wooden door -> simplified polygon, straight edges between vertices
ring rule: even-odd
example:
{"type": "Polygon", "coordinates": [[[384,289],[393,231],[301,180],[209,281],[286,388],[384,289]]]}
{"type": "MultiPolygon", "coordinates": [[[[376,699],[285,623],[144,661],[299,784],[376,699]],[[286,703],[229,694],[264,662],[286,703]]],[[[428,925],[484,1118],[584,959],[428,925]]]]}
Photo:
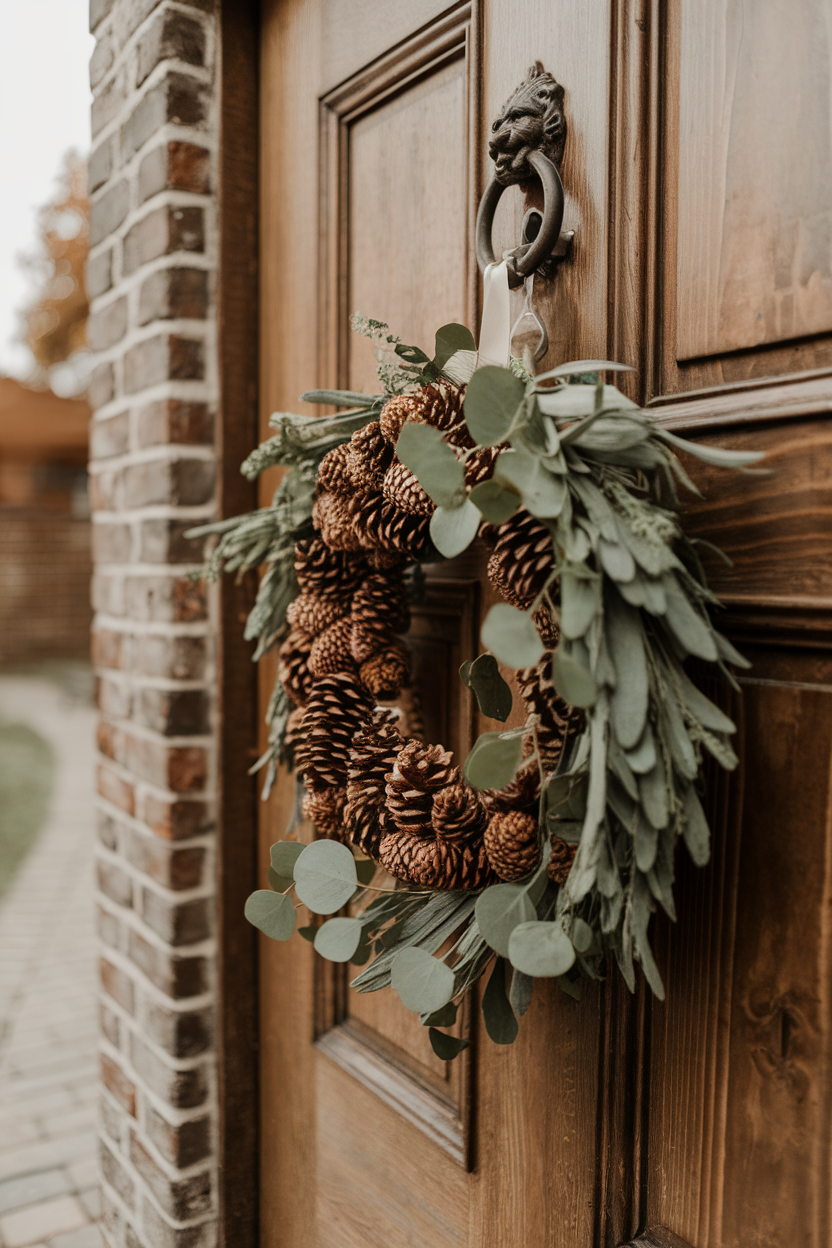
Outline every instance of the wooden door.
{"type": "MultiPolygon", "coordinates": [[[[755,663],[732,710],[740,722],[741,769],[710,784],[715,860],[702,872],[679,860],[678,925],[655,933],[669,1000],[631,999],[616,977],[576,1002],[542,982],[512,1048],[491,1045],[479,1025],[475,1000],[465,1020],[473,1048],[447,1069],[391,993],[356,998],[341,975],[299,941],[261,946],[261,1241],[265,1248],[583,1248],[627,1242],[711,1248],[827,1243],[830,1193],[830,896],[832,864],[832,539],[832,148],[829,131],[830,13],[825,0],[482,0],[449,6],[438,0],[264,0],[261,37],[261,391],[264,435],[269,411],[298,408],[297,395],[314,384],[372,385],[370,347],[347,330],[352,310],[386,320],[406,341],[430,343],[435,327],[453,319],[476,325],[479,291],[471,228],[485,176],[488,124],[536,59],[563,83],[569,131],[562,171],[574,249],[555,280],[537,289],[551,344],[545,364],[603,356],[635,365],[631,392],[675,428],[727,444],[769,449],[772,476],[699,475],[708,499],[692,509],[699,533],[729,551],[735,566],[711,571],[728,608],[722,624],[755,663]]],[[[455,674],[460,658],[474,653],[485,592],[476,562],[437,568],[413,631],[432,737],[465,752],[477,727],[455,674]]],[[[294,799],[293,779],[283,775],[261,818],[261,863],[283,834],[294,799]]],[[[495,230],[496,251],[516,243],[526,202],[516,187],[502,198],[495,230]]],[[[261,695],[267,699],[275,671],[264,663],[261,695]]]]}

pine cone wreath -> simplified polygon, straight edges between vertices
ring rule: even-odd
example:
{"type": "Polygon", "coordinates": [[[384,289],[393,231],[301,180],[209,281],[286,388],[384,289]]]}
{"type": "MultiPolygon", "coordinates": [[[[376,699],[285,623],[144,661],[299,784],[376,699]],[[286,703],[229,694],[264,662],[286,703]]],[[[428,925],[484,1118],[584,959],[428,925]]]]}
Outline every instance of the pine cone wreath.
{"type": "Polygon", "coordinates": [[[348,445],[347,455],[348,469],[352,481],[360,488],[378,489],[393,457],[393,449],[382,432],[378,421],[371,421],[353,434],[348,445]]]}
{"type": "Polygon", "coordinates": [[[360,554],[331,550],[318,535],[300,540],[295,547],[295,570],[300,590],[304,593],[323,595],[342,594],[347,590],[351,591],[354,584],[367,574],[367,563],[360,554]]]}
{"type": "Polygon", "coordinates": [[[386,790],[386,776],[392,771],[403,741],[396,727],[396,714],[389,710],[376,709],[371,721],[355,734],[350,748],[344,817],[348,839],[369,856],[377,860],[380,838],[394,828],[385,806],[386,790]]]}
{"type": "Polygon", "coordinates": [[[506,601],[522,610],[528,609],[545,583],[553,568],[554,555],[551,534],[542,523],[525,511],[520,511],[486,535],[495,545],[487,566],[487,573],[492,584],[502,595],[506,601]]]}
{"type": "Polygon", "coordinates": [[[313,683],[313,677],[309,667],[309,658],[313,642],[312,636],[293,628],[280,646],[278,661],[278,677],[286,692],[296,705],[302,706],[307,702],[313,683]]]}
{"type": "Polygon", "coordinates": [[[401,575],[388,575],[375,574],[365,577],[353,596],[351,607],[353,622],[362,624],[371,628],[397,633],[405,633],[410,626],[410,609],[407,595],[401,575]]]}
{"type": "Polygon", "coordinates": [[[552,837],[551,844],[551,856],[547,868],[548,878],[554,883],[560,886],[564,886],[575,858],[578,846],[567,842],[559,837],[552,837]]]}
{"type": "Polygon", "coordinates": [[[337,672],[352,672],[355,667],[350,648],[352,626],[349,615],[336,621],[317,636],[313,642],[309,655],[308,666],[314,678],[337,672]]]}
{"type": "Polygon", "coordinates": [[[416,740],[406,744],[399,752],[386,786],[386,806],[399,832],[429,837],[433,835],[431,818],[434,793],[450,784],[459,783],[459,769],[454,765],[452,753],[437,745],[424,745],[416,740]]]}
{"type": "Polygon", "coordinates": [[[440,839],[426,839],[417,835],[396,833],[382,837],[379,848],[379,860],[390,874],[418,888],[457,890],[479,890],[494,882],[494,874],[489,865],[483,846],[460,845],[440,839]]]}
{"type": "Polygon", "coordinates": [[[340,672],[323,677],[316,681],[310,693],[301,727],[301,737],[295,753],[295,764],[310,789],[319,790],[343,785],[346,780],[350,747],[354,736],[372,710],[372,703],[366,691],[354,675],[340,672]]]}
{"type": "Polygon", "coordinates": [[[314,637],[348,614],[350,607],[349,598],[344,595],[332,593],[324,595],[309,593],[305,593],[298,596],[288,607],[286,617],[290,626],[314,637]]]}
{"type": "Polygon", "coordinates": [[[431,516],[435,508],[434,503],[423,489],[414,473],[404,464],[397,460],[386,471],[382,484],[382,492],[386,501],[394,507],[410,515],[431,516]]]}
{"type": "Polygon", "coordinates": [[[409,665],[407,652],[399,642],[394,643],[379,651],[361,665],[359,672],[362,682],[376,699],[385,700],[397,698],[403,686],[407,683],[409,676],[409,665]]]}
{"type": "Polygon", "coordinates": [[[441,789],[434,795],[430,822],[437,838],[458,844],[472,844],[481,840],[488,821],[488,808],[480,793],[465,782],[457,782],[441,789]]]}
{"type": "Polygon", "coordinates": [[[346,790],[342,785],[321,790],[308,792],[302,802],[303,816],[312,822],[318,834],[329,839],[344,840],[344,811],[346,800],[346,790]]]}
{"type": "Polygon", "coordinates": [[[492,814],[484,836],[484,845],[489,863],[500,879],[507,881],[518,879],[531,873],[537,866],[540,860],[540,850],[537,821],[534,816],[517,811],[492,814]]]}

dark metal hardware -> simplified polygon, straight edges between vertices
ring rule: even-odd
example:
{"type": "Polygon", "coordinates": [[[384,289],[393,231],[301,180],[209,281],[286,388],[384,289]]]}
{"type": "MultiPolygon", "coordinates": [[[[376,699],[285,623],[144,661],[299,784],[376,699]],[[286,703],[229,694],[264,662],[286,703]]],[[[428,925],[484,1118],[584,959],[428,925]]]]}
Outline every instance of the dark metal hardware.
{"type": "Polygon", "coordinates": [[[550,276],[557,262],[566,255],[573,236],[573,231],[561,232],[564,204],[564,192],[557,166],[561,162],[566,136],[566,122],[563,110],[564,88],[537,61],[525,79],[507,102],[493,124],[489,152],[495,163],[494,175],[486,189],[479,207],[476,225],[476,251],[480,270],[495,262],[491,234],[497,204],[506,186],[526,182],[536,174],[541,180],[544,196],[543,213],[531,209],[524,217],[522,244],[506,255],[511,288],[519,287],[530,273],[537,272],[550,276]]]}

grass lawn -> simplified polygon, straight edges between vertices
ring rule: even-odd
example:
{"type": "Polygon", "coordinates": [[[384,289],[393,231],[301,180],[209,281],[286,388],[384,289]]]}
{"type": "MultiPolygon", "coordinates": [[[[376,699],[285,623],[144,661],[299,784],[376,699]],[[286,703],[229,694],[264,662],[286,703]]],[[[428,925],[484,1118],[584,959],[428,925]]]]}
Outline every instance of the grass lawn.
{"type": "Polygon", "coordinates": [[[14,875],[41,829],[47,816],[52,795],[55,769],[53,746],[24,724],[0,723],[0,898],[8,888],[14,875]]]}

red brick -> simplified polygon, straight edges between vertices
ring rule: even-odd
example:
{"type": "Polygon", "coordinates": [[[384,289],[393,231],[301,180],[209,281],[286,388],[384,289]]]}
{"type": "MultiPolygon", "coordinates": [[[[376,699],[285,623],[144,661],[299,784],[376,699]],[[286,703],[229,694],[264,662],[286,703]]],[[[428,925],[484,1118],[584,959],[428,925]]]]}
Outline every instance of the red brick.
{"type": "Polygon", "coordinates": [[[118,830],[119,826],[109,813],[99,810],[96,811],[97,823],[97,828],[99,839],[104,846],[112,851],[117,850],[118,840],[118,830]]]}
{"type": "Polygon", "coordinates": [[[204,65],[205,45],[205,31],[200,22],[179,12],[169,10],[162,13],[155,19],[138,44],[138,62],[137,85],[141,85],[156,66],[164,60],[175,60],[196,66],[204,65]]]}
{"type": "Polygon", "coordinates": [[[157,785],[181,793],[197,791],[204,787],[207,776],[207,759],[205,749],[200,746],[171,746],[162,741],[141,737],[128,737],[126,743],[126,764],[132,773],[157,785]]]}
{"type": "Polygon", "coordinates": [[[121,777],[108,766],[102,764],[98,766],[97,779],[97,787],[99,794],[111,803],[131,816],[135,812],[135,796],[133,786],[121,777]]]}
{"type": "Polygon", "coordinates": [[[161,1100],[175,1109],[190,1109],[203,1105],[209,1092],[205,1064],[183,1070],[176,1069],[161,1059],[135,1035],[131,1039],[131,1058],[133,1066],[143,1083],[161,1100]]]}
{"type": "Polygon", "coordinates": [[[130,526],[126,524],[108,523],[97,523],[92,526],[92,537],[93,557],[97,563],[123,563],[129,561],[132,543],[130,526]]]}
{"type": "Polygon", "coordinates": [[[207,445],[213,442],[214,420],[206,404],[176,400],[157,400],[139,410],[137,423],[138,441],[141,447],[159,444],[184,444],[207,445]]]}
{"type": "Polygon", "coordinates": [[[211,1150],[210,1118],[206,1116],[172,1125],[149,1105],[146,1116],[145,1127],[149,1140],[163,1157],[178,1168],[182,1169],[192,1165],[208,1156],[211,1150]]]}
{"type": "Polygon", "coordinates": [[[126,1122],[123,1112],[118,1109],[107,1096],[100,1094],[99,1099],[99,1117],[105,1133],[116,1145],[120,1147],[122,1124],[126,1122]]]}
{"type": "Polygon", "coordinates": [[[204,581],[194,581],[189,578],[135,576],[128,578],[126,586],[126,613],[134,620],[152,622],[168,622],[189,623],[204,620],[207,615],[206,587],[204,581]]]}
{"type": "Polygon", "coordinates": [[[190,539],[185,536],[195,525],[194,519],[184,521],[160,518],[154,518],[141,522],[139,530],[139,560],[144,563],[164,563],[202,564],[205,539],[190,539]]]}
{"type": "Polygon", "coordinates": [[[115,391],[114,373],[112,364],[104,363],[93,369],[87,389],[87,398],[94,411],[103,406],[113,398],[115,391]]]}
{"type": "Polygon", "coordinates": [[[145,1248],[149,1245],[153,1248],[215,1248],[217,1242],[215,1225],[213,1220],[194,1225],[173,1227],[158,1211],[151,1201],[146,1199],[142,1203],[141,1224],[144,1229],[145,1239],[141,1242],[135,1237],[131,1238],[131,1231],[128,1227],[125,1248],[145,1248]]]}
{"type": "Polygon", "coordinates": [[[119,1160],[111,1150],[103,1141],[99,1141],[99,1163],[102,1176],[105,1182],[115,1190],[127,1206],[132,1208],[134,1201],[134,1184],[119,1160]]]}
{"type": "Polygon", "coordinates": [[[176,1000],[199,995],[207,990],[207,963],[205,958],[198,956],[178,956],[149,942],[132,928],[129,933],[128,955],[135,964],[159,990],[176,1000]]]}
{"type": "Polygon", "coordinates": [[[204,676],[206,659],[206,639],[201,637],[173,637],[157,634],[145,634],[136,638],[133,670],[143,675],[179,680],[199,680],[204,676]]]}
{"type": "Polygon", "coordinates": [[[106,305],[97,309],[87,317],[87,338],[90,349],[94,351],[103,351],[114,345],[124,337],[127,327],[127,299],[123,296],[111,301],[106,305]]]}
{"type": "Polygon", "coordinates": [[[198,206],[184,206],[162,205],[148,213],[131,227],[124,238],[123,269],[125,274],[129,274],[150,261],[178,251],[200,252],[204,251],[204,210],[198,206]]]}
{"type": "Polygon", "coordinates": [[[215,478],[215,467],[212,460],[184,456],[174,459],[167,458],[147,461],[131,465],[125,470],[124,485],[124,498],[126,507],[133,509],[159,504],[195,506],[209,502],[213,497],[215,478]]]}
{"type": "Polygon", "coordinates": [[[165,842],[130,830],[126,840],[126,851],[129,861],[139,870],[165,887],[175,890],[197,888],[202,882],[206,851],[201,847],[190,847],[176,848],[165,842]]]}
{"type": "Polygon", "coordinates": [[[118,1004],[130,1014],[134,1013],[134,985],[129,976],[106,959],[102,958],[99,964],[100,979],[103,990],[118,1004]]]}
{"type": "Polygon", "coordinates": [[[134,1084],[114,1061],[107,1054],[100,1054],[100,1065],[101,1081],[110,1093],[131,1116],[136,1117],[136,1088],[134,1084]]]}
{"type": "Polygon", "coordinates": [[[208,697],[204,690],[163,690],[152,688],[139,691],[136,721],[154,732],[166,735],[183,735],[206,734],[209,730],[208,697]]]}
{"type": "Polygon", "coordinates": [[[108,84],[96,93],[91,106],[91,134],[94,139],[106,125],[112,121],[124,103],[125,99],[124,83],[120,75],[116,75],[108,84]]]}
{"type": "Polygon", "coordinates": [[[144,95],[122,128],[122,151],[126,160],[166,123],[180,124],[191,127],[200,125],[204,122],[207,111],[207,87],[186,73],[170,72],[144,95]]]}
{"type": "Polygon", "coordinates": [[[86,291],[89,300],[95,299],[112,289],[112,247],[88,259],[86,269],[86,291]]]}
{"type": "Polygon", "coordinates": [[[115,719],[126,719],[130,717],[132,705],[132,693],[130,687],[122,682],[115,681],[102,677],[98,677],[96,683],[96,703],[103,715],[115,719]]]}
{"type": "Polygon", "coordinates": [[[149,1000],[142,1018],[142,1030],[148,1039],[176,1058],[194,1057],[208,1050],[212,1042],[212,1012],[207,1009],[197,1011],[173,1009],[153,1000],[149,1000]]]}
{"type": "Polygon", "coordinates": [[[156,271],[147,278],[140,288],[138,323],[144,325],[156,320],[180,318],[191,319],[205,319],[208,309],[208,291],[207,272],[202,269],[172,267],[156,271]]]}
{"type": "Polygon", "coordinates": [[[210,1211],[212,1204],[210,1172],[207,1170],[180,1180],[171,1180],[140,1142],[135,1134],[131,1132],[130,1147],[130,1158],[136,1170],[140,1174],[163,1211],[176,1221],[184,1221],[210,1211]]]}
{"type": "Polygon", "coordinates": [[[161,798],[153,794],[147,794],[143,802],[141,818],[156,835],[171,840],[184,839],[205,833],[214,826],[205,802],[183,799],[172,800],[161,798]]]}
{"type": "Polygon", "coordinates": [[[210,926],[208,902],[204,897],[182,902],[169,899],[148,888],[143,888],[141,895],[141,913],[145,923],[167,943],[175,947],[197,943],[210,936],[210,926]]]}
{"type": "Polygon", "coordinates": [[[141,202],[164,190],[177,190],[199,194],[206,194],[210,188],[210,152],[202,147],[188,142],[176,140],[161,144],[149,152],[141,161],[138,178],[139,198],[141,202]]]}
{"type": "Polygon", "coordinates": [[[93,420],[90,425],[90,458],[97,460],[123,454],[128,450],[129,438],[129,414],[125,411],[102,420],[93,420]]]}
{"type": "Polygon", "coordinates": [[[98,888],[115,903],[123,907],[132,907],[132,882],[131,877],[117,866],[108,861],[98,860],[97,865],[97,874],[98,888]]]}
{"type": "Polygon", "coordinates": [[[159,334],[134,345],[124,355],[124,393],[132,394],[169,380],[198,380],[204,377],[204,344],[201,339],[190,339],[177,334],[159,334]]]}
{"type": "Polygon", "coordinates": [[[94,628],[91,635],[92,645],[92,661],[94,666],[115,669],[122,669],[124,657],[124,634],[103,628],[94,628]]]}

